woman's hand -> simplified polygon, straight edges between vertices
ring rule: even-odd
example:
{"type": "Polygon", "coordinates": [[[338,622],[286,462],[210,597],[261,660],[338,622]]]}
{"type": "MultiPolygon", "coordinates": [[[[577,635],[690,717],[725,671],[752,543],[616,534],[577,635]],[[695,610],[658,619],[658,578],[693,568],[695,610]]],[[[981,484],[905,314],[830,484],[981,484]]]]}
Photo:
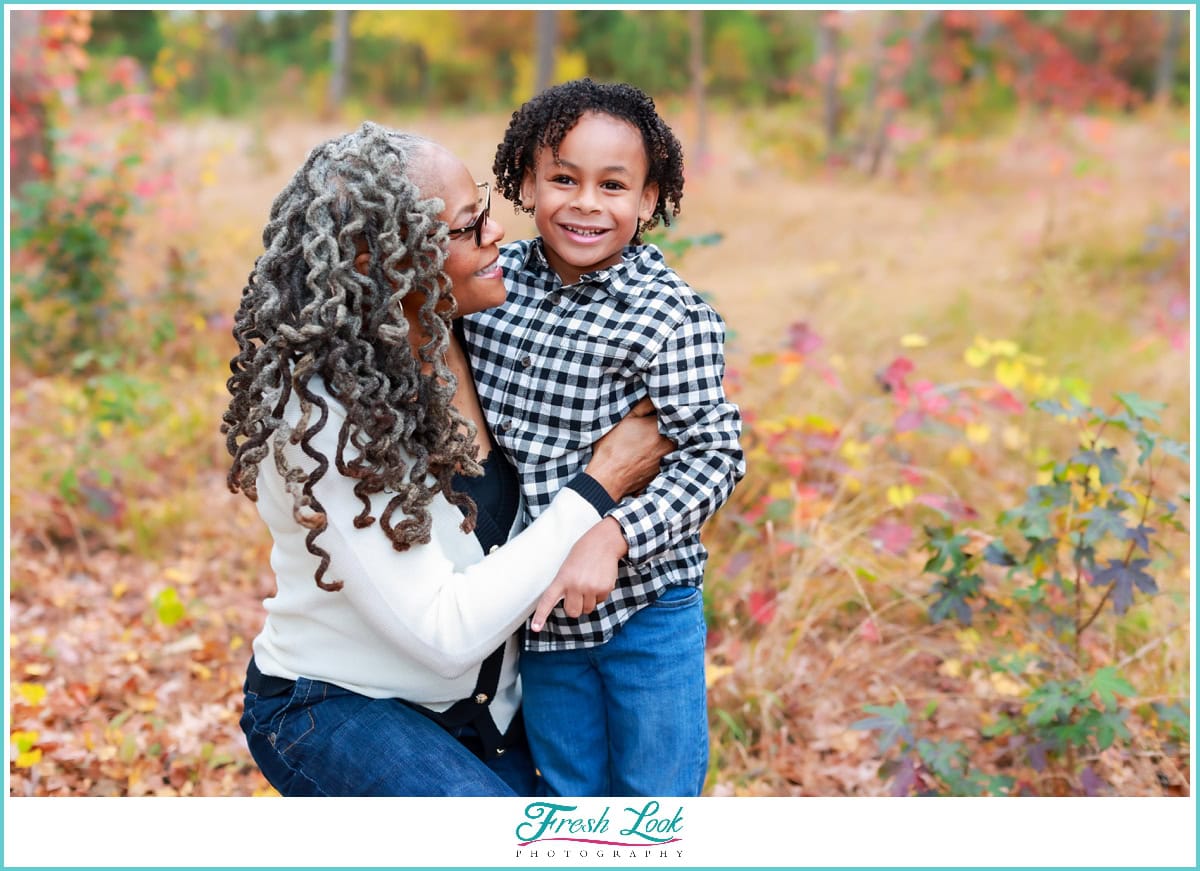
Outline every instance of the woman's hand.
{"type": "MultiPolygon", "coordinates": [[[[629,551],[621,526],[613,518],[605,518],[595,525],[574,545],[550,586],[538,601],[531,623],[532,631],[540,631],[546,618],[557,603],[562,600],[565,613],[572,619],[592,611],[609,596],[616,583],[619,560],[629,551]]],[[[620,423],[595,443],[593,456],[585,471],[602,485],[614,500],[639,492],[657,476],[661,459],[676,448],[675,443],[659,434],[653,406],[648,398],[636,405],[620,423]]]]}
{"type": "Polygon", "coordinates": [[[660,460],[676,448],[676,444],[659,433],[653,407],[649,399],[644,399],[636,405],[624,419],[595,443],[593,456],[584,471],[601,484],[615,501],[638,492],[647,486],[658,474],[660,460]]]}
{"type": "Polygon", "coordinates": [[[540,631],[546,618],[557,603],[561,600],[567,617],[575,618],[592,611],[607,598],[615,586],[619,559],[628,552],[628,546],[617,520],[605,518],[590,529],[573,547],[549,587],[537,603],[531,625],[532,631],[540,631]]]}

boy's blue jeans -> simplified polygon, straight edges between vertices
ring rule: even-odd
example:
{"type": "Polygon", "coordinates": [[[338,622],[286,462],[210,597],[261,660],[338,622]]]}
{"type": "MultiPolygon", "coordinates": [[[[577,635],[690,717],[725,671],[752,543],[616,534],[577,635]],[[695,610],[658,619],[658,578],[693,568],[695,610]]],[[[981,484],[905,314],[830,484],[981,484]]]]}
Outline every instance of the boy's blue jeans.
{"type": "Polygon", "coordinates": [[[707,773],[708,739],[704,649],[706,632],[700,588],[669,586],[656,602],[641,609],[604,644],[586,649],[543,652],[522,651],[521,662],[525,723],[534,760],[543,777],[543,788],[552,796],[699,796],[707,773]]]}
{"type": "Polygon", "coordinates": [[[283,795],[376,796],[496,796],[535,795],[535,774],[525,740],[516,743],[498,758],[481,761],[470,748],[478,744],[474,728],[468,726],[451,733],[397,699],[372,699],[328,683],[299,677],[291,694],[267,696],[246,690],[241,724],[252,756],[267,780],[283,795]]]}

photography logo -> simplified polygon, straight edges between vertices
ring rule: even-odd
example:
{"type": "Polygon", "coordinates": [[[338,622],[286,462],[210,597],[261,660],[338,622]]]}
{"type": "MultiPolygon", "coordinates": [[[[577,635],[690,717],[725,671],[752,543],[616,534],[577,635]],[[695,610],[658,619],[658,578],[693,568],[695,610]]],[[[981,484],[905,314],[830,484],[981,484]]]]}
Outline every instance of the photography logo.
{"type": "Polygon", "coordinates": [[[617,812],[607,805],[598,813],[580,810],[579,806],[545,801],[532,802],[524,808],[524,818],[515,828],[517,843],[516,858],[532,860],[547,859],[600,859],[645,858],[680,859],[684,851],[679,847],[683,825],[683,808],[665,809],[658,800],[648,800],[639,806],[626,807],[617,812]]]}

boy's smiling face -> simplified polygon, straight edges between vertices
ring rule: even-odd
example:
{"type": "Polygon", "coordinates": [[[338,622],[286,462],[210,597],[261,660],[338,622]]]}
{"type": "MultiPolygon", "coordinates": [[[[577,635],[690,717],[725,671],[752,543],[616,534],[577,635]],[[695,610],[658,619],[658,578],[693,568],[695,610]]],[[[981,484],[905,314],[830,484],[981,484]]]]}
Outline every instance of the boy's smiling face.
{"type": "Polygon", "coordinates": [[[588,112],[571,128],[561,142],[557,162],[548,146],[537,150],[534,170],[526,172],[521,188],[522,206],[533,209],[536,226],[545,243],[547,258],[565,285],[575,283],[581,275],[619,263],[622,250],[636,235],[638,222],[650,219],[658,198],[657,184],[647,183],[648,159],[640,131],[628,122],[603,113],[588,112]]]}

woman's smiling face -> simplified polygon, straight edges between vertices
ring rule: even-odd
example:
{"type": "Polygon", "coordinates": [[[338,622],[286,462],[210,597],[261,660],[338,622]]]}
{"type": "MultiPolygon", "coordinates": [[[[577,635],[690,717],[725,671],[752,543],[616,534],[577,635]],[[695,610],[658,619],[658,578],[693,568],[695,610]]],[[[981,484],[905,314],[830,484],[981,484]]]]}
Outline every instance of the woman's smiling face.
{"type": "Polygon", "coordinates": [[[535,223],[545,243],[547,259],[565,284],[575,283],[583,274],[617,264],[623,249],[636,235],[639,222],[651,218],[658,194],[657,185],[646,183],[649,166],[641,131],[628,122],[603,113],[589,112],[583,115],[560,142],[557,160],[549,147],[538,149],[533,170],[526,173],[521,192],[523,205],[533,208],[535,223]]]}
{"type": "MultiPolygon", "coordinates": [[[[448,255],[443,268],[450,280],[460,316],[485,310],[504,303],[506,291],[498,258],[498,244],[504,235],[503,227],[489,216],[484,220],[478,246],[475,231],[462,234],[449,240],[448,255]]],[[[421,172],[425,180],[419,186],[424,197],[440,197],[446,205],[438,217],[453,230],[464,227],[479,217],[484,207],[483,192],[461,160],[440,146],[431,145],[422,159],[421,172]]]]}

